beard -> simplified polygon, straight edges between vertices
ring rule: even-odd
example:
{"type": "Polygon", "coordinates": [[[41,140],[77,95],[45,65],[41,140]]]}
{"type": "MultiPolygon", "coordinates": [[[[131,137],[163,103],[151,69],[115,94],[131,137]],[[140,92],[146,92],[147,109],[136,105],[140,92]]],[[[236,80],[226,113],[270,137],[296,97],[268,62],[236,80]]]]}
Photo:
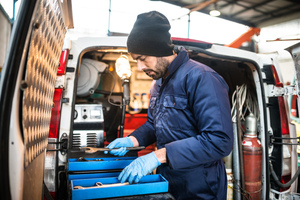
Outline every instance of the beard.
{"type": "Polygon", "coordinates": [[[170,64],[167,59],[166,59],[162,57],[158,57],[157,60],[157,62],[155,66],[155,70],[146,70],[144,71],[147,75],[155,80],[157,80],[163,77],[164,77],[164,76],[167,72],[167,68],[169,65],[170,64]]]}

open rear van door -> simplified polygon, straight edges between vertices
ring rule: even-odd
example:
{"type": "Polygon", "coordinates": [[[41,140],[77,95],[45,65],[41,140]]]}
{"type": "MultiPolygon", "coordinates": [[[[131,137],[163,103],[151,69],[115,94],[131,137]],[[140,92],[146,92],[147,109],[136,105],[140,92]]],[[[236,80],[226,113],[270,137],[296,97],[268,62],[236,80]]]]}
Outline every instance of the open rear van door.
{"type": "Polygon", "coordinates": [[[49,126],[53,104],[53,98],[56,79],[56,73],[59,65],[59,61],[67,28],[73,27],[71,5],[71,1],[49,0],[31,0],[29,1],[22,1],[18,14],[17,19],[14,23],[6,58],[4,66],[1,73],[0,88],[0,178],[0,199],[42,199],[43,193],[43,180],[45,149],[48,143],[49,126]]]}
{"type": "MultiPolygon", "coordinates": [[[[300,90],[299,91],[300,81],[300,43],[298,43],[286,49],[288,51],[289,51],[294,61],[295,67],[295,85],[297,86],[296,88],[297,92],[299,92],[300,90]]],[[[300,95],[299,94],[299,93],[296,94],[300,95]]]]}
{"type": "MultiPolygon", "coordinates": [[[[300,50],[300,43],[298,43],[286,49],[291,55],[294,62],[295,72],[294,80],[292,84],[293,88],[294,87],[293,91],[294,90],[293,95],[290,95],[289,102],[289,106],[291,117],[291,119],[295,121],[296,123],[300,124],[300,111],[299,107],[300,103],[300,98],[298,98],[300,94],[300,50]]],[[[299,131],[300,133],[300,130],[296,130],[299,131]]]]}
{"type": "MultiPolygon", "coordinates": [[[[300,43],[299,43],[285,49],[291,54],[291,55],[294,62],[295,71],[294,80],[291,87],[292,88],[292,92],[290,92],[289,97],[289,110],[291,119],[295,125],[296,129],[297,137],[298,139],[300,136],[300,108],[299,110],[300,100],[299,96],[300,94],[300,43]]],[[[293,140],[293,143],[295,143],[297,149],[298,157],[298,165],[297,163],[298,168],[295,171],[295,176],[299,175],[300,171],[299,166],[300,166],[299,162],[300,158],[300,150],[299,139],[295,140],[293,140]]],[[[299,179],[298,181],[297,192],[299,192],[299,179]]]]}

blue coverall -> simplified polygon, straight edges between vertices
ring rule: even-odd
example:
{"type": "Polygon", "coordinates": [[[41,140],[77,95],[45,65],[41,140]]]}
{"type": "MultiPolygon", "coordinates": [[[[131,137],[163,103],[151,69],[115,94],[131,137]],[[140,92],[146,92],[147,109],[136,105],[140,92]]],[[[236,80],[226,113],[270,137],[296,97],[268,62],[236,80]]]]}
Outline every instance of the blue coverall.
{"type": "Polygon", "coordinates": [[[158,167],[157,172],[163,175],[169,182],[169,192],[177,199],[219,199],[225,200],[227,192],[227,176],[222,158],[228,155],[232,151],[233,138],[233,134],[229,100],[228,95],[228,86],[222,77],[209,67],[205,65],[190,59],[186,50],[182,47],[177,56],[168,67],[169,74],[162,83],[162,79],[153,82],[150,92],[151,97],[148,112],[147,121],[130,135],[135,136],[141,146],[147,146],[155,142],[158,149],[165,147],[166,149],[168,163],[158,167]]]}

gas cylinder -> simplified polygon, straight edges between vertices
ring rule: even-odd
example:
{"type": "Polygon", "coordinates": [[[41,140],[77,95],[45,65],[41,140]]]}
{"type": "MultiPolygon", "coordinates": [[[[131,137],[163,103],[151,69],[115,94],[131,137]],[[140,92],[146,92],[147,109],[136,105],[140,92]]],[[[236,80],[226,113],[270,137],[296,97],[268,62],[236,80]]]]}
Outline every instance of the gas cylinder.
{"type": "Polygon", "coordinates": [[[261,186],[262,152],[262,148],[260,140],[257,137],[257,121],[255,116],[251,113],[246,117],[245,132],[242,143],[243,160],[244,170],[244,180],[245,190],[249,193],[253,200],[259,200],[261,196],[261,186]]]}

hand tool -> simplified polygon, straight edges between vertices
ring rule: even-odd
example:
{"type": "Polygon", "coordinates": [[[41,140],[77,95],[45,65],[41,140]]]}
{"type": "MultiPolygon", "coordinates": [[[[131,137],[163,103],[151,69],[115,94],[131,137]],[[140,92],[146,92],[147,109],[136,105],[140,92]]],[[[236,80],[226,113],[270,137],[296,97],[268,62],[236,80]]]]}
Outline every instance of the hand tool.
{"type": "Polygon", "coordinates": [[[73,189],[86,189],[97,188],[112,187],[120,186],[129,185],[129,182],[121,183],[107,184],[103,184],[100,182],[96,182],[96,186],[82,187],[84,186],[74,186],[73,189]]]}
{"type": "Polygon", "coordinates": [[[89,160],[83,157],[80,157],[76,160],[78,161],[82,161],[86,162],[91,161],[103,161],[103,159],[99,158],[97,159],[89,160]]]}
{"type": "MultiPolygon", "coordinates": [[[[120,148],[115,148],[111,149],[107,148],[103,148],[87,147],[83,147],[80,149],[85,149],[85,153],[95,153],[99,151],[109,151],[118,149],[120,148]]],[[[131,150],[142,150],[146,148],[144,146],[140,146],[138,147],[126,147],[126,149],[130,151],[131,150]]]]}

